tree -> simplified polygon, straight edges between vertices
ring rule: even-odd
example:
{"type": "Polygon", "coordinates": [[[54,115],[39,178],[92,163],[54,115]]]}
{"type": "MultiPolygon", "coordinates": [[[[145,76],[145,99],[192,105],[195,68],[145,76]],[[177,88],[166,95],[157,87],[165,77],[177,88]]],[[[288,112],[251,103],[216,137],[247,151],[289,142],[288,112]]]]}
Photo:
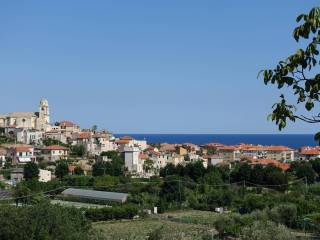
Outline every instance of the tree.
{"type": "Polygon", "coordinates": [[[216,168],[213,169],[209,172],[205,174],[204,179],[205,183],[210,184],[208,185],[213,185],[222,184],[223,182],[222,177],[220,171],[216,168]]]}
{"type": "Polygon", "coordinates": [[[320,176],[320,159],[318,158],[314,160],[311,160],[310,162],[314,171],[320,176]]]}
{"type": "Polygon", "coordinates": [[[102,176],[106,174],[106,167],[105,162],[101,161],[97,161],[93,164],[92,169],[92,175],[96,177],[97,176],[102,176]]]}
{"type": "Polygon", "coordinates": [[[199,181],[204,175],[205,173],[205,169],[203,165],[203,162],[199,160],[193,163],[188,163],[185,167],[183,173],[184,176],[188,176],[195,181],[199,181]]]}
{"type": "Polygon", "coordinates": [[[68,145],[63,143],[60,141],[55,139],[47,138],[48,139],[44,139],[42,140],[43,144],[43,145],[48,146],[57,145],[61,146],[68,147],[68,145]]]}
{"type": "Polygon", "coordinates": [[[231,176],[233,182],[239,182],[244,180],[246,181],[250,181],[251,170],[251,166],[247,163],[241,163],[232,171],[231,176]]]}
{"type": "Polygon", "coordinates": [[[170,175],[174,175],[177,174],[176,168],[174,164],[170,163],[168,163],[165,167],[160,169],[160,175],[161,177],[165,177],[170,175]]]}
{"type": "Polygon", "coordinates": [[[77,175],[84,175],[84,173],[83,169],[79,166],[77,166],[74,171],[74,174],[77,175]]]}
{"type": "Polygon", "coordinates": [[[74,145],[76,146],[72,146],[71,151],[72,149],[72,154],[79,157],[83,157],[85,155],[86,151],[85,147],[82,145],[74,145]]]}
{"type": "Polygon", "coordinates": [[[143,167],[144,171],[148,173],[149,172],[152,170],[153,170],[153,161],[149,159],[146,159],[144,162],[143,167]]]}
{"type": "Polygon", "coordinates": [[[176,201],[181,203],[181,202],[185,200],[186,196],[185,189],[183,182],[178,176],[173,175],[165,178],[165,180],[162,186],[161,187],[160,196],[164,196],[163,197],[167,202],[176,201]]]}
{"type": "Polygon", "coordinates": [[[60,161],[57,165],[55,171],[56,178],[57,177],[61,179],[65,176],[68,175],[69,171],[68,164],[66,161],[60,161]]]}
{"type": "Polygon", "coordinates": [[[13,195],[15,198],[16,203],[17,205],[20,201],[21,202],[25,204],[30,200],[30,199],[29,195],[31,194],[31,190],[23,184],[19,183],[15,188],[13,194],[13,195]]]}
{"type": "Polygon", "coordinates": [[[29,206],[25,206],[17,208],[12,206],[0,206],[0,239],[21,240],[43,240],[41,239],[56,240],[88,240],[90,232],[91,225],[84,215],[81,210],[74,208],[67,208],[56,205],[53,205],[45,201],[44,201],[39,204],[29,206]]]}
{"type": "Polygon", "coordinates": [[[248,240],[267,240],[271,239],[276,240],[293,240],[297,238],[283,225],[277,225],[276,223],[269,221],[255,221],[251,226],[245,227],[242,231],[242,235],[241,239],[248,240]]]}
{"type": "MultiPolygon", "coordinates": [[[[318,57],[319,53],[318,46],[320,43],[320,7],[315,7],[307,14],[302,14],[297,17],[296,23],[303,22],[293,30],[293,36],[297,43],[301,38],[310,39],[310,42],[305,49],[299,49],[293,54],[289,56],[286,60],[280,61],[278,65],[273,69],[269,69],[261,71],[265,84],[271,83],[277,85],[278,88],[288,87],[292,89],[297,101],[297,105],[304,104],[304,110],[311,111],[320,101],[320,74],[316,72],[316,68],[320,63],[318,57]]],[[[281,131],[286,125],[288,120],[295,122],[298,119],[310,123],[320,123],[320,113],[306,115],[302,114],[296,114],[297,106],[288,103],[284,95],[281,94],[279,102],[273,105],[273,111],[268,117],[273,121],[275,121],[281,131]]],[[[315,135],[316,140],[320,140],[320,133],[315,135]]]]}
{"type": "Polygon", "coordinates": [[[314,183],[316,175],[315,171],[313,170],[312,165],[308,162],[297,162],[293,164],[292,165],[290,170],[299,178],[303,178],[307,179],[308,183],[314,183]]]}
{"type": "Polygon", "coordinates": [[[39,169],[37,164],[33,162],[31,162],[27,163],[24,167],[24,177],[26,180],[37,179],[38,179],[39,175],[39,169]]]}
{"type": "Polygon", "coordinates": [[[91,129],[93,132],[97,131],[98,127],[97,125],[93,125],[91,129]]]}

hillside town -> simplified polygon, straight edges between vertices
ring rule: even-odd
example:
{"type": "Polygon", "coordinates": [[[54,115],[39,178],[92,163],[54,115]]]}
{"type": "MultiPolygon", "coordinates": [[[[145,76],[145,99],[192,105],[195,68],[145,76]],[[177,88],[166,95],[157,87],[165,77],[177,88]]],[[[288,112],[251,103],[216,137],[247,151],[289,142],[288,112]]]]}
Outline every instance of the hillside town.
{"type": "Polygon", "coordinates": [[[55,166],[58,161],[68,161],[69,174],[73,174],[76,168],[81,169],[85,175],[92,175],[92,167],[95,163],[113,161],[106,153],[115,152],[123,161],[123,173],[128,176],[148,178],[155,175],[159,175],[160,170],[169,164],[185,166],[187,163],[200,161],[204,167],[219,165],[225,165],[231,168],[234,163],[244,161],[253,166],[258,164],[265,166],[271,164],[285,171],[290,168],[290,164],[294,161],[312,160],[320,157],[320,146],[306,146],[299,149],[292,149],[286,146],[267,146],[242,143],[235,145],[225,145],[218,143],[209,143],[201,146],[190,143],[171,144],[167,143],[149,143],[145,140],[140,140],[127,136],[117,138],[110,132],[106,130],[98,130],[97,125],[89,129],[82,129],[78,124],[68,120],[51,123],[49,104],[46,99],[41,99],[39,106],[39,112],[15,112],[0,116],[0,167],[9,171],[6,178],[2,174],[0,180],[12,185],[16,184],[23,179],[23,167],[26,163],[33,162],[40,166],[39,180],[45,182],[55,178],[55,166]]]}

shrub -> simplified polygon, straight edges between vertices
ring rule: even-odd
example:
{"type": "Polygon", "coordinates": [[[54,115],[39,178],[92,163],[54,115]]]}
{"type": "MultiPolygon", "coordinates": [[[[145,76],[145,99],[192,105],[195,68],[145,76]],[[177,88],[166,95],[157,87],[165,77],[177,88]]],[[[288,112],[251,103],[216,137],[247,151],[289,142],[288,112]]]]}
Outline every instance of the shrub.
{"type": "Polygon", "coordinates": [[[138,214],[138,208],[132,205],[124,205],[122,206],[118,206],[102,208],[90,209],[86,210],[85,214],[87,218],[93,221],[101,221],[112,220],[127,219],[131,219],[138,214]]]}
{"type": "Polygon", "coordinates": [[[290,228],[291,228],[296,225],[297,219],[297,208],[295,205],[291,204],[288,204],[284,205],[280,205],[276,207],[271,210],[269,215],[271,220],[277,223],[280,223],[285,225],[290,228]]]}
{"type": "Polygon", "coordinates": [[[245,227],[242,231],[242,235],[241,239],[246,240],[271,240],[269,239],[278,240],[292,240],[296,239],[294,235],[283,225],[277,225],[276,223],[269,221],[255,221],[251,226],[245,227]]]}

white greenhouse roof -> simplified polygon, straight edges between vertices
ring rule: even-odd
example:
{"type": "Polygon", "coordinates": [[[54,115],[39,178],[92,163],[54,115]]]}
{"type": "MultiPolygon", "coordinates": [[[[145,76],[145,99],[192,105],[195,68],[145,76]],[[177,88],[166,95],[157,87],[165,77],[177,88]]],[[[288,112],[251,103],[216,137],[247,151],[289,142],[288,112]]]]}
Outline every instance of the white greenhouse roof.
{"type": "Polygon", "coordinates": [[[101,191],[92,190],[82,189],[68,188],[61,193],[64,195],[73,196],[75,197],[91,199],[102,200],[112,201],[119,202],[123,203],[124,202],[127,200],[128,194],[124,193],[111,192],[101,191]]]}

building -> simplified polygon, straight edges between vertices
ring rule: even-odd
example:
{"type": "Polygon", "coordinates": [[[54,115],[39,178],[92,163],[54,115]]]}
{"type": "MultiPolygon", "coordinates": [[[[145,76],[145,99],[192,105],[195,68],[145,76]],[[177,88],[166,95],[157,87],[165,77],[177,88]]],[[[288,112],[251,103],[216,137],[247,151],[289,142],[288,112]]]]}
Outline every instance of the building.
{"type": "Polygon", "coordinates": [[[12,159],[12,163],[15,164],[23,164],[36,161],[36,158],[34,154],[34,148],[31,146],[26,145],[24,146],[23,145],[19,146],[13,147],[9,149],[8,154],[12,159]]]}
{"type": "Polygon", "coordinates": [[[111,140],[112,136],[112,134],[108,132],[102,131],[104,132],[95,132],[91,137],[86,147],[92,155],[94,155],[101,156],[99,155],[103,152],[113,151],[117,150],[117,146],[113,140],[111,140]]]}
{"type": "Polygon", "coordinates": [[[0,127],[22,128],[25,129],[25,128],[41,130],[41,131],[45,131],[50,129],[50,118],[49,105],[47,100],[45,99],[41,99],[39,107],[39,112],[15,112],[7,114],[1,115],[0,116],[0,127]]]}
{"type": "Polygon", "coordinates": [[[217,147],[217,150],[219,154],[224,160],[233,161],[239,161],[241,158],[241,156],[248,156],[258,158],[262,158],[273,159],[279,161],[286,162],[290,162],[294,160],[294,150],[288,147],[284,146],[265,146],[261,145],[243,144],[239,144],[241,145],[229,146],[221,146],[217,147]]]}
{"type": "Polygon", "coordinates": [[[286,163],[283,163],[279,161],[273,159],[261,158],[247,158],[246,160],[248,161],[250,165],[254,166],[255,165],[263,165],[261,166],[265,167],[269,165],[272,165],[277,167],[283,170],[284,171],[288,170],[290,168],[290,164],[286,163]]]}
{"type": "Polygon", "coordinates": [[[51,171],[46,170],[42,169],[39,169],[39,182],[47,182],[51,181],[52,178],[51,171]]]}
{"type": "Polygon", "coordinates": [[[319,158],[320,158],[320,146],[315,146],[313,147],[307,146],[300,148],[297,155],[297,160],[313,160],[319,158]]]}
{"type": "Polygon", "coordinates": [[[79,133],[81,131],[80,126],[70,121],[63,121],[59,123],[59,130],[64,134],[67,139],[72,138],[72,135],[75,133],[79,133]]]}
{"type": "Polygon", "coordinates": [[[208,166],[214,166],[218,164],[221,164],[224,160],[220,155],[214,154],[216,155],[210,155],[205,157],[208,166]]]}
{"type": "Polygon", "coordinates": [[[188,153],[187,149],[180,146],[181,147],[178,147],[177,151],[179,155],[184,156],[188,154],[188,153]]]}
{"type": "Polygon", "coordinates": [[[51,145],[53,146],[47,146],[41,149],[41,154],[44,160],[53,162],[61,160],[66,160],[68,157],[69,153],[69,149],[63,146],[55,145],[51,145]]]}
{"type": "Polygon", "coordinates": [[[0,167],[4,167],[5,163],[6,163],[7,149],[2,147],[0,147],[0,167]]]}
{"type": "Polygon", "coordinates": [[[39,130],[33,129],[19,129],[21,130],[17,132],[16,135],[17,142],[24,144],[41,145],[44,136],[44,132],[39,130]]]}
{"type": "Polygon", "coordinates": [[[46,132],[45,133],[44,135],[45,139],[51,139],[56,140],[62,143],[67,144],[68,142],[68,140],[65,134],[58,130],[54,129],[51,130],[46,132]]]}
{"type": "Polygon", "coordinates": [[[82,189],[68,188],[62,192],[62,196],[66,197],[77,198],[89,199],[103,201],[109,201],[114,202],[123,203],[127,201],[128,194],[124,193],[111,192],[101,191],[82,189]]]}
{"type": "Polygon", "coordinates": [[[24,178],[24,169],[22,168],[15,168],[17,169],[13,169],[10,174],[10,178],[13,186],[14,186],[18,183],[22,181],[24,178]]]}
{"type": "Polygon", "coordinates": [[[120,138],[116,140],[115,139],[115,144],[117,144],[117,147],[120,152],[123,152],[125,146],[133,147],[137,147],[142,151],[143,151],[148,148],[147,141],[145,140],[138,140],[131,138],[133,137],[128,136],[124,136],[120,138]]]}
{"type": "Polygon", "coordinates": [[[237,146],[220,146],[218,149],[219,155],[225,160],[233,162],[234,161],[239,161],[240,159],[241,151],[239,147],[237,146]]]}
{"type": "Polygon", "coordinates": [[[139,157],[140,153],[140,149],[137,147],[133,147],[125,146],[124,149],[125,163],[125,167],[129,172],[134,173],[140,174],[143,173],[143,163],[140,159],[139,157]]]}

